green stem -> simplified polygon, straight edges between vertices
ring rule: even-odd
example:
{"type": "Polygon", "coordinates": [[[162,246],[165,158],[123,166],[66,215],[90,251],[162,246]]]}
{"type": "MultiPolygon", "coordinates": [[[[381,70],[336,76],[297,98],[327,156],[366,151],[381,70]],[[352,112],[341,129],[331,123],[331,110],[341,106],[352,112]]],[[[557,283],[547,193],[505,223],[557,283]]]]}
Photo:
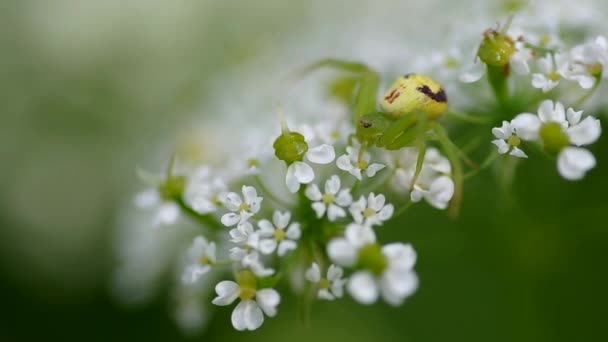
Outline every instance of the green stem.
{"type": "Polygon", "coordinates": [[[446,113],[446,117],[468,123],[477,124],[483,125],[491,123],[492,120],[489,118],[485,118],[477,116],[470,115],[465,113],[451,111],[446,113]]]}
{"type": "Polygon", "coordinates": [[[411,201],[411,200],[409,201],[408,201],[397,210],[392,217],[392,219],[398,218],[400,216],[415,203],[411,201]]]}
{"type": "Polygon", "coordinates": [[[434,123],[433,127],[438,137],[439,141],[443,147],[447,157],[451,164],[452,168],[452,179],[453,179],[455,188],[453,197],[450,203],[448,214],[452,217],[456,217],[459,211],[462,199],[464,178],[463,174],[462,165],[458,156],[458,152],[454,150],[453,145],[447,133],[443,127],[437,123],[434,123]]]}
{"type": "Polygon", "coordinates": [[[197,212],[185,203],[185,201],[181,198],[175,198],[174,201],[186,215],[190,217],[195,221],[202,224],[207,227],[214,229],[218,229],[223,227],[212,215],[208,214],[203,215],[197,212]]]}
{"type": "Polygon", "coordinates": [[[493,90],[496,97],[497,101],[501,107],[506,105],[508,102],[509,93],[508,95],[508,85],[507,80],[509,68],[508,65],[502,67],[487,65],[487,72],[488,80],[493,90]]]}
{"type": "Polygon", "coordinates": [[[464,175],[464,179],[466,180],[477,174],[491,165],[496,159],[498,155],[498,153],[494,150],[492,150],[484,160],[482,163],[479,168],[475,169],[464,175]]]}
{"type": "Polygon", "coordinates": [[[594,86],[584,95],[577,101],[575,103],[575,107],[581,107],[595,92],[599,86],[602,80],[601,75],[600,76],[596,76],[596,80],[594,86]]]}

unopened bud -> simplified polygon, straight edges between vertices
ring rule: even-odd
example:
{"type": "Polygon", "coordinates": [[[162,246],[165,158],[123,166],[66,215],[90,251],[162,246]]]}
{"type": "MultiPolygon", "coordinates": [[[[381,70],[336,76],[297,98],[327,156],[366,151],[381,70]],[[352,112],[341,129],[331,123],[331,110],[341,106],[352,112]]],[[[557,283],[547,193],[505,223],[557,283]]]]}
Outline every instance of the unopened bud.
{"type": "Polygon", "coordinates": [[[506,66],[509,62],[512,55],[516,52],[515,43],[510,37],[503,33],[494,30],[490,30],[484,34],[484,38],[479,47],[477,54],[481,61],[488,65],[500,67],[506,66]]]}

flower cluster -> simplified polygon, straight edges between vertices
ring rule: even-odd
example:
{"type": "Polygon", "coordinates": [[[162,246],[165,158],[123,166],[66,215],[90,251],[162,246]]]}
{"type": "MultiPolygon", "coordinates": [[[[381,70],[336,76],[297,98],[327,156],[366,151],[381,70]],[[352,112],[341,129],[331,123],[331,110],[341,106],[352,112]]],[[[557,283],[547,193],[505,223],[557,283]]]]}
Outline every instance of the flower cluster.
{"type": "Polygon", "coordinates": [[[212,282],[216,297],[209,301],[217,306],[229,306],[239,299],[231,315],[232,326],[239,331],[258,329],[267,318],[277,315],[282,296],[290,290],[304,301],[324,300],[335,301],[347,294],[361,304],[372,304],[381,299],[390,305],[400,305],[418,289],[418,276],[415,270],[417,254],[412,244],[400,242],[380,243],[376,232],[387,229],[412,205],[428,205],[456,217],[461,202],[465,180],[492,165],[499,165],[511,158],[555,158],[559,175],[568,180],[580,180],[597,164],[594,155],[584,147],[597,141],[601,134],[600,121],[592,116],[584,116],[582,108],[608,74],[608,49],[605,37],[595,38],[566,50],[566,43],[557,34],[515,26],[510,16],[503,26],[481,32],[481,40],[475,43],[473,64],[465,62],[463,48],[450,50],[447,54],[435,54],[420,68],[433,74],[432,68],[443,68],[438,80],[453,86],[444,88],[429,77],[417,74],[400,76],[376,105],[379,73],[362,64],[332,60],[324,64],[361,77],[338,78],[330,95],[338,98],[340,114],[310,123],[288,125],[282,114],[279,123],[246,141],[247,151],[224,163],[193,164],[177,159],[162,177],[144,177],[152,187],[135,197],[136,206],[150,211],[156,234],[182,221],[193,222],[198,228],[183,249],[179,278],[181,286],[199,289],[206,280],[212,282]],[[478,138],[483,144],[452,138],[444,119],[462,121],[469,125],[478,125],[488,134],[478,138]],[[493,91],[497,107],[476,103],[457,109],[448,100],[445,89],[454,88],[460,99],[474,99],[483,84],[493,91]],[[567,106],[570,97],[548,97],[545,93],[557,94],[560,89],[582,93],[579,100],[567,106]],[[473,151],[489,155],[477,162],[467,156],[473,151]],[[271,129],[281,127],[269,140],[271,129]],[[485,76],[488,83],[478,82],[485,76]]]}

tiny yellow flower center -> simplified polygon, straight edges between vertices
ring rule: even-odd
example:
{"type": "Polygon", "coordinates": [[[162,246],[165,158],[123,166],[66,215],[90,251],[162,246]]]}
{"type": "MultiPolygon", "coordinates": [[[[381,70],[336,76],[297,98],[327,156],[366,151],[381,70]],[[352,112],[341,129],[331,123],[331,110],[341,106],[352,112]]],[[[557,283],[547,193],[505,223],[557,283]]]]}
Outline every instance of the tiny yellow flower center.
{"type": "Polygon", "coordinates": [[[211,260],[206,256],[203,256],[199,258],[199,263],[202,265],[208,265],[212,264],[211,260]]]}
{"type": "Polygon", "coordinates": [[[367,208],[363,210],[363,215],[365,218],[369,218],[374,216],[376,215],[376,211],[374,209],[370,208],[367,208]]]}
{"type": "Polygon", "coordinates": [[[238,207],[239,211],[248,211],[250,210],[250,206],[248,204],[244,203],[242,203],[241,205],[240,203],[239,209],[238,207]]]}
{"type": "Polygon", "coordinates": [[[322,201],[326,204],[330,204],[334,202],[335,196],[332,194],[324,194],[322,197],[322,201]]]}
{"type": "Polygon", "coordinates": [[[222,206],[223,205],[222,201],[217,197],[219,196],[212,196],[210,199],[212,203],[218,206],[222,206]]]}
{"type": "Polygon", "coordinates": [[[386,258],[382,253],[380,246],[377,244],[371,244],[364,246],[359,250],[358,257],[358,266],[368,270],[376,275],[381,275],[388,265],[388,262],[386,258]]]}
{"type": "Polygon", "coordinates": [[[257,284],[257,279],[255,275],[252,271],[246,270],[242,270],[236,274],[236,279],[240,289],[239,292],[239,296],[241,300],[250,300],[254,298],[256,294],[257,284]]]}
{"type": "Polygon", "coordinates": [[[251,168],[255,168],[259,167],[259,160],[255,158],[251,158],[247,160],[247,166],[251,168]]]}
{"type": "Polygon", "coordinates": [[[446,68],[451,69],[457,69],[459,68],[461,63],[456,58],[452,57],[447,57],[444,63],[444,64],[446,68]]]}
{"type": "Polygon", "coordinates": [[[369,164],[368,162],[362,159],[359,159],[357,162],[357,167],[362,170],[366,170],[369,164]]]}
{"type": "Polygon", "coordinates": [[[285,231],[282,229],[275,229],[274,232],[274,239],[278,241],[281,241],[285,239],[285,231]]]}
{"type": "Polygon", "coordinates": [[[521,143],[521,141],[519,137],[515,135],[512,135],[507,141],[508,145],[512,146],[513,147],[518,147],[521,143]]]}
{"type": "Polygon", "coordinates": [[[602,64],[597,63],[593,64],[587,65],[587,70],[592,76],[597,77],[601,75],[603,71],[603,66],[601,65],[602,64]]]}
{"type": "Polygon", "coordinates": [[[569,145],[569,139],[563,130],[562,126],[556,122],[549,122],[542,125],[540,129],[539,134],[543,143],[544,150],[549,154],[554,156],[558,154],[563,148],[569,145]]]}
{"type": "Polygon", "coordinates": [[[550,73],[547,76],[550,80],[555,81],[556,81],[560,80],[561,76],[556,72],[554,71],[550,73]]]}
{"type": "Polygon", "coordinates": [[[340,132],[336,130],[334,130],[330,133],[330,137],[333,139],[337,139],[336,140],[340,138],[341,136],[340,132]]]}
{"type": "Polygon", "coordinates": [[[330,280],[323,278],[319,280],[318,287],[321,289],[329,289],[331,286],[330,280]]]}

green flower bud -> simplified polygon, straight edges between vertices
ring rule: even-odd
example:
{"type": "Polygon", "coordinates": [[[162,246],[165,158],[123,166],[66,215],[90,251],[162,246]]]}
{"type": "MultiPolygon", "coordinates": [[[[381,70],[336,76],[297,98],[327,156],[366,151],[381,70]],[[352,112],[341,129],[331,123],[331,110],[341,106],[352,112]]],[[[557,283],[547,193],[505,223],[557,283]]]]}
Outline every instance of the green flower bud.
{"type": "Polygon", "coordinates": [[[364,246],[359,250],[358,259],[358,267],[368,270],[376,275],[380,275],[385,270],[387,266],[387,262],[386,258],[381,251],[381,247],[377,244],[370,244],[365,246],[364,246]]]}
{"type": "Polygon", "coordinates": [[[277,138],[273,144],[275,154],[277,158],[284,161],[289,164],[297,161],[301,161],[308,150],[308,145],[303,135],[299,133],[295,132],[285,131],[277,138]]]}
{"type": "Polygon", "coordinates": [[[488,65],[500,67],[506,66],[509,62],[512,55],[516,52],[515,43],[512,39],[505,34],[491,29],[490,31],[486,32],[479,48],[477,54],[481,61],[488,65]]]}
{"type": "Polygon", "coordinates": [[[186,178],[182,176],[171,176],[159,186],[159,190],[161,198],[171,201],[172,200],[180,199],[185,189],[186,183],[186,178]]]}
{"type": "Polygon", "coordinates": [[[569,141],[568,137],[563,130],[560,124],[556,122],[550,122],[544,124],[540,129],[539,134],[541,139],[543,143],[544,150],[550,155],[555,156],[565,147],[569,145],[569,141]]]}

